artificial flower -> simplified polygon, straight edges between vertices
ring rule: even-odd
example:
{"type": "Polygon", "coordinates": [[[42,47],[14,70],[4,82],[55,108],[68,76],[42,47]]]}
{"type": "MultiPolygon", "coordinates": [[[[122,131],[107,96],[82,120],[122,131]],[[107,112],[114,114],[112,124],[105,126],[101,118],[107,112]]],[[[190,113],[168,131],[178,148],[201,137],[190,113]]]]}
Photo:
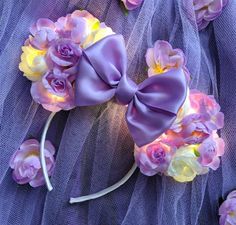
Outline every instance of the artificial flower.
{"type": "Polygon", "coordinates": [[[214,131],[222,128],[224,124],[224,114],[220,110],[220,106],[215,100],[213,96],[209,96],[203,93],[196,90],[191,90],[188,97],[189,104],[185,105],[184,103],[185,110],[183,110],[182,114],[178,114],[176,121],[173,125],[171,129],[183,138],[185,143],[190,144],[198,144],[202,142],[211,135],[214,131]],[[180,120],[179,115],[181,118],[180,120]]]}
{"type": "Polygon", "coordinates": [[[100,24],[99,20],[86,11],[85,10],[81,11],[80,10],[76,10],[71,14],[69,14],[65,17],[63,17],[59,18],[55,24],[57,33],[58,33],[61,38],[66,38],[71,39],[74,43],[81,44],[82,44],[91,33],[99,28],[99,24],[100,24]]]}
{"type": "Polygon", "coordinates": [[[55,31],[55,26],[54,22],[50,20],[45,18],[42,18],[37,20],[37,22],[31,26],[30,31],[32,35],[29,37],[28,42],[34,47],[38,49],[43,50],[47,49],[50,43],[54,40],[58,38],[58,34],[55,31]]]}
{"type": "Polygon", "coordinates": [[[220,221],[219,220],[220,225],[235,225],[236,223],[236,191],[232,191],[227,197],[227,198],[221,205],[219,209],[220,221]]]}
{"type": "Polygon", "coordinates": [[[208,130],[207,126],[203,123],[205,122],[201,114],[193,113],[195,114],[186,115],[181,122],[182,129],[180,132],[180,134],[183,138],[186,144],[198,144],[200,143],[210,136],[212,130],[208,130]]]}
{"type": "Polygon", "coordinates": [[[156,41],[153,48],[149,48],[147,51],[146,56],[146,61],[149,68],[148,71],[148,75],[151,76],[161,74],[166,72],[172,69],[182,68],[184,71],[187,79],[189,80],[190,78],[189,72],[186,67],[186,62],[184,54],[181,49],[173,49],[171,45],[166,41],[159,40],[157,41],[156,41]]]}
{"type": "Polygon", "coordinates": [[[165,133],[160,136],[160,138],[161,142],[162,142],[169,145],[174,147],[177,148],[181,147],[181,146],[185,145],[185,143],[183,137],[177,132],[175,132],[171,127],[170,129],[165,132],[165,133]]]}
{"type": "Polygon", "coordinates": [[[136,146],[135,148],[135,152],[134,157],[135,155],[135,160],[140,169],[142,173],[148,176],[150,176],[154,175],[158,173],[164,173],[167,169],[169,165],[169,163],[172,157],[174,150],[172,147],[158,140],[157,140],[152,143],[148,145],[141,147],[140,148],[136,146]]]}
{"type": "Polygon", "coordinates": [[[220,129],[224,126],[224,115],[220,110],[220,106],[216,101],[214,97],[215,96],[207,95],[197,90],[191,90],[190,97],[189,95],[192,110],[196,113],[201,114],[205,123],[205,124],[209,130],[213,130],[220,129]]]}
{"type": "Polygon", "coordinates": [[[46,56],[48,67],[51,69],[56,68],[56,67],[63,71],[68,73],[72,73],[72,74],[76,72],[76,67],[82,54],[82,51],[80,47],[69,39],[59,39],[53,43],[52,44],[49,48],[46,56]]]}
{"type": "Polygon", "coordinates": [[[62,110],[69,110],[75,107],[74,98],[74,92],[72,84],[73,80],[73,79],[70,75],[70,74],[63,73],[59,70],[55,69],[51,72],[48,72],[44,75],[43,76],[42,80],[35,82],[32,83],[31,90],[31,94],[34,100],[35,101],[40,104],[46,109],[50,111],[55,112],[62,110]]]}
{"type": "Polygon", "coordinates": [[[219,167],[220,163],[220,158],[218,158],[224,154],[224,150],[225,144],[223,139],[218,136],[216,132],[202,142],[199,147],[198,150],[198,151],[200,154],[199,161],[201,164],[202,165],[210,168],[214,170],[215,170],[219,167]]]}
{"type": "MultiPolygon", "coordinates": [[[[13,155],[10,160],[9,164],[13,171],[12,175],[14,180],[19,184],[24,184],[29,183],[32,187],[36,187],[41,186],[44,184],[44,179],[40,162],[40,157],[39,159],[40,151],[40,146],[39,142],[35,139],[31,139],[24,141],[19,148],[13,155]]],[[[46,159],[47,170],[49,175],[53,175],[52,174],[54,167],[55,162],[54,158],[55,150],[54,146],[52,145],[50,141],[46,141],[44,151],[46,159]]]]}
{"type": "Polygon", "coordinates": [[[173,177],[176,181],[181,182],[187,182],[191,181],[198,175],[206,173],[208,169],[201,166],[201,165],[198,161],[198,157],[196,153],[197,151],[197,146],[195,145],[187,145],[189,146],[184,146],[177,150],[171,161],[167,171],[167,175],[173,177]]]}
{"type": "Polygon", "coordinates": [[[223,8],[228,2],[228,0],[194,0],[193,2],[196,18],[197,23],[199,30],[201,30],[207,27],[210,22],[211,21],[215,20],[221,13],[223,8]]]}
{"type": "Polygon", "coordinates": [[[133,10],[137,8],[142,4],[143,0],[121,0],[124,4],[126,9],[129,10],[133,10]]]}
{"type": "Polygon", "coordinates": [[[84,47],[82,48],[86,48],[92,45],[98,41],[110,35],[114,34],[114,33],[111,28],[106,26],[105,23],[101,23],[99,26],[99,29],[97,29],[90,33],[84,42],[82,46],[84,47]]]}
{"type": "Polygon", "coordinates": [[[23,52],[21,56],[21,63],[19,64],[19,68],[29,80],[34,81],[36,81],[40,79],[43,73],[45,73],[47,69],[47,65],[45,60],[45,56],[46,52],[44,50],[40,50],[36,49],[29,45],[30,46],[23,46],[22,49],[23,52]]]}

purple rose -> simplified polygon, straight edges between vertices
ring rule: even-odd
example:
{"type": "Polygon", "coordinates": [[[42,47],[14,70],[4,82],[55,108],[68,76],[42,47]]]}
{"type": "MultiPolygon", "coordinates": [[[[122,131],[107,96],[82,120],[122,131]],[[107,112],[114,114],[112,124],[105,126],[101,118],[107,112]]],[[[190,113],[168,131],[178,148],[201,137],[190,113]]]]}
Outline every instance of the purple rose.
{"type": "Polygon", "coordinates": [[[204,166],[209,167],[214,170],[215,170],[219,167],[220,163],[220,161],[219,157],[223,155],[224,154],[224,150],[225,144],[222,138],[218,138],[220,137],[216,134],[218,133],[215,133],[201,143],[198,149],[198,151],[200,154],[199,162],[204,166]]]}
{"type": "Polygon", "coordinates": [[[220,221],[219,220],[220,225],[235,225],[236,223],[236,191],[232,191],[228,196],[227,198],[222,204],[219,209],[220,221]]]}
{"type": "Polygon", "coordinates": [[[42,79],[42,80],[35,82],[32,83],[31,90],[31,94],[34,100],[35,101],[40,104],[46,109],[50,111],[56,112],[62,110],[69,110],[75,107],[74,98],[74,91],[72,85],[73,78],[68,74],[60,72],[60,71],[55,69],[53,72],[49,72],[44,75],[42,79]]]}
{"type": "Polygon", "coordinates": [[[196,18],[197,23],[199,30],[201,30],[207,27],[209,23],[218,17],[221,13],[223,8],[228,2],[228,0],[195,0],[193,1],[196,18]]]}
{"type": "MultiPolygon", "coordinates": [[[[13,170],[13,171],[12,175],[14,180],[19,184],[24,184],[29,183],[32,187],[36,187],[41,186],[44,184],[44,179],[41,167],[39,155],[40,155],[40,146],[39,142],[35,139],[31,139],[24,141],[19,148],[13,155],[10,160],[10,166],[13,170]]],[[[45,149],[44,149],[46,160],[47,169],[49,176],[53,174],[52,173],[54,168],[55,161],[54,159],[55,149],[53,145],[52,145],[50,141],[46,141],[45,144],[45,149]]]]}
{"type": "Polygon", "coordinates": [[[169,164],[172,157],[173,151],[172,147],[168,146],[168,145],[163,143],[160,141],[156,141],[148,145],[144,146],[140,148],[136,146],[135,149],[135,160],[140,169],[142,173],[148,176],[152,176],[158,173],[164,173],[167,169],[169,164]]]}
{"type": "Polygon", "coordinates": [[[156,41],[153,48],[149,48],[147,51],[146,56],[146,61],[149,68],[148,71],[148,75],[151,76],[164,73],[172,69],[182,68],[184,70],[187,80],[191,79],[190,78],[189,72],[186,67],[186,63],[185,56],[182,50],[180,49],[173,49],[173,47],[166,41],[159,40],[157,41],[156,41]]]}
{"type": "Polygon", "coordinates": [[[181,120],[182,129],[180,132],[180,134],[183,138],[185,143],[190,144],[198,144],[205,140],[207,138],[208,138],[212,131],[208,129],[204,122],[204,120],[201,114],[194,113],[196,114],[191,114],[184,117],[182,121],[181,120]]]}
{"type": "Polygon", "coordinates": [[[84,10],[77,10],[70,14],[69,14],[65,17],[60,17],[55,24],[57,33],[58,33],[61,38],[66,38],[71,39],[74,43],[81,44],[84,42],[87,37],[95,28],[99,26],[99,20],[97,19],[92,15],[86,11],[84,10]]]}
{"type": "Polygon", "coordinates": [[[58,36],[56,32],[55,31],[55,23],[50,20],[45,18],[41,18],[35,24],[31,26],[30,31],[33,36],[30,36],[29,40],[28,40],[31,45],[36,48],[42,50],[47,49],[50,43],[54,40],[58,38],[58,36]]]}
{"type": "Polygon", "coordinates": [[[178,148],[184,145],[185,144],[184,139],[181,135],[180,133],[176,132],[171,128],[165,132],[161,137],[160,135],[161,142],[173,147],[178,148]]]}
{"type": "Polygon", "coordinates": [[[46,58],[47,62],[49,68],[52,69],[55,67],[59,68],[65,72],[70,73],[75,73],[76,71],[76,66],[82,54],[82,51],[79,45],[73,43],[71,40],[67,39],[59,39],[52,44],[48,50],[46,58]]]}
{"type": "Polygon", "coordinates": [[[141,5],[143,1],[144,0],[121,0],[124,4],[127,10],[131,10],[135,9],[141,5]]]}
{"type": "Polygon", "coordinates": [[[188,106],[188,110],[184,110],[188,113],[179,121],[178,125],[172,126],[172,129],[176,129],[176,131],[179,135],[183,137],[185,143],[190,144],[199,144],[203,142],[207,138],[215,131],[222,128],[224,124],[224,114],[220,110],[220,106],[215,100],[213,96],[209,96],[203,93],[196,90],[191,90],[189,95],[190,105],[188,106]]]}

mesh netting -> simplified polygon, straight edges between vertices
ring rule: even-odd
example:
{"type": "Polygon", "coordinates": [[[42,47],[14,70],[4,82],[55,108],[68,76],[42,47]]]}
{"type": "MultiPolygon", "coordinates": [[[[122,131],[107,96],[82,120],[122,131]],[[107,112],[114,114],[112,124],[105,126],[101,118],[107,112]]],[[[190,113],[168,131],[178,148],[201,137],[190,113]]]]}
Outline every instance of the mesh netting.
{"type": "Polygon", "coordinates": [[[236,187],[235,173],[236,169],[235,139],[236,125],[235,115],[236,109],[236,56],[235,52],[236,40],[236,0],[231,0],[220,17],[206,29],[199,34],[197,29],[191,0],[145,0],[141,8],[131,12],[126,17],[119,7],[119,0],[9,0],[0,2],[0,117],[0,225],[10,224],[23,225],[33,224],[55,225],[120,225],[199,225],[218,224],[218,211],[219,199],[226,196],[229,191],[236,187]],[[69,112],[60,112],[53,121],[48,137],[58,149],[55,172],[52,178],[54,190],[48,194],[45,187],[34,189],[26,185],[22,186],[16,184],[12,179],[8,163],[11,155],[26,138],[33,137],[40,138],[40,134],[49,113],[33,102],[30,93],[31,82],[24,78],[18,68],[22,46],[28,35],[28,28],[38,17],[47,17],[54,20],[78,8],[86,9],[108,25],[117,33],[123,34],[126,42],[128,57],[128,73],[135,81],[140,82],[147,76],[144,57],[147,48],[152,46],[157,39],[163,39],[169,41],[175,47],[181,48],[186,55],[188,68],[192,76],[191,86],[207,93],[213,93],[220,103],[225,114],[225,127],[222,131],[222,135],[226,142],[226,152],[222,159],[222,166],[215,172],[211,171],[208,175],[200,176],[191,183],[185,184],[177,183],[170,178],[157,176],[151,177],[144,176],[137,170],[132,178],[122,187],[109,195],[93,201],[72,205],[68,203],[69,198],[96,192],[114,183],[122,178],[131,167],[133,163],[133,142],[129,134],[124,118],[125,108],[112,102],[95,107],[85,107],[77,108],[69,112]]]}

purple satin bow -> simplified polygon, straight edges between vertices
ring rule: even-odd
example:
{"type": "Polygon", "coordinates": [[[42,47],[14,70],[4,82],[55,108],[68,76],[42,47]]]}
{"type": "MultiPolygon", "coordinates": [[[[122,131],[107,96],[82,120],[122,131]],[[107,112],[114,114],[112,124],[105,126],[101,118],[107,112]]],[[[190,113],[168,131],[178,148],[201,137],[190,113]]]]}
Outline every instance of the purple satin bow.
{"type": "Polygon", "coordinates": [[[175,119],[178,111],[182,105],[186,97],[187,91],[187,82],[184,73],[182,69],[174,69],[168,72],[148,78],[138,85],[128,78],[126,74],[127,58],[123,35],[111,35],[99,41],[90,47],[84,50],[83,55],[79,63],[75,89],[76,95],[76,104],[79,106],[86,106],[95,105],[106,102],[114,96],[120,104],[127,105],[126,119],[128,127],[135,142],[138,146],[143,146],[153,141],[157,138],[171,126],[175,119]]]}

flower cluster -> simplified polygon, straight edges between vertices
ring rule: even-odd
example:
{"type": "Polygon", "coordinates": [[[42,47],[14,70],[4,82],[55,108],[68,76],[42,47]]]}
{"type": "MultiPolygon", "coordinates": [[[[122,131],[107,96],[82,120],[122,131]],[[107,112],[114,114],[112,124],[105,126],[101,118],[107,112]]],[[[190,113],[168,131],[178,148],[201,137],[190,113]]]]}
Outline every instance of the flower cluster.
{"type": "Polygon", "coordinates": [[[219,220],[220,225],[235,225],[236,223],[236,191],[232,191],[227,197],[227,198],[222,204],[219,209],[220,221],[219,220]]]}
{"type": "Polygon", "coordinates": [[[143,0],[121,0],[125,6],[126,9],[129,10],[133,10],[137,8],[142,4],[143,0]]]}
{"type": "MultiPolygon", "coordinates": [[[[35,139],[30,139],[25,141],[24,141],[19,148],[12,156],[10,160],[10,166],[13,170],[13,174],[12,175],[14,180],[19,184],[24,184],[29,183],[32,187],[36,187],[44,185],[45,181],[43,175],[39,157],[40,153],[40,146],[39,142],[35,139]]],[[[54,158],[55,150],[54,146],[48,141],[46,141],[44,150],[46,159],[46,163],[49,176],[53,174],[52,173],[54,168],[55,161],[54,158]]]]}
{"type": "Polygon", "coordinates": [[[223,8],[228,2],[228,0],[195,0],[193,1],[196,18],[197,23],[199,30],[201,30],[207,27],[209,23],[218,17],[221,13],[223,8]]]}
{"type": "Polygon", "coordinates": [[[77,67],[83,50],[101,39],[113,33],[111,29],[90,14],[86,11],[77,10],[72,13],[58,19],[55,23],[48,19],[39,19],[30,29],[31,34],[22,48],[23,53],[21,57],[20,69],[28,79],[32,81],[31,94],[34,100],[48,110],[55,112],[62,110],[71,110],[74,106],[74,90],[73,86],[77,73],[77,67]]]}
{"type": "MultiPolygon", "coordinates": [[[[184,103],[179,111],[175,121],[170,129],[165,132],[157,139],[153,142],[140,148],[135,145],[135,160],[141,171],[143,174],[150,176],[154,175],[158,173],[173,177],[176,181],[183,182],[191,181],[198,175],[207,173],[211,167],[211,169],[215,170],[219,167],[220,163],[219,157],[224,154],[224,141],[218,136],[217,131],[223,127],[224,123],[224,116],[222,112],[220,112],[220,106],[215,100],[213,96],[209,96],[197,90],[189,90],[189,92],[184,103]]],[[[147,53],[147,63],[149,66],[149,75],[161,74],[167,70],[175,68],[183,68],[188,78],[188,73],[185,67],[184,54],[179,50],[173,50],[168,42],[158,41],[153,49],[149,49],[147,53]]]]}

